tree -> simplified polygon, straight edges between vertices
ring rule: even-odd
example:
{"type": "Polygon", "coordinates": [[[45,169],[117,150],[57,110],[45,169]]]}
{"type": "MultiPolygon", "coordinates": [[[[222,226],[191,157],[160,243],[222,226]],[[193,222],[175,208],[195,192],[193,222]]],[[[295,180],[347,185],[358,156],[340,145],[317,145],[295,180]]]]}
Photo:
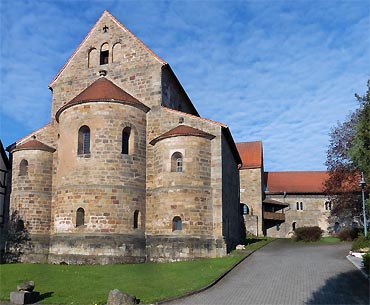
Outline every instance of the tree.
{"type": "Polygon", "coordinates": [[[3,261],[7,263],[15,263],[20,261],[22,256],[26,251],[31,249],[33,245],[32,244],[27,228],[25,227],[23,219],[19,215],[18,211],[14,210],[11,215],[5,231],[7,232],[6,240],[5,245],[5,251],[3,261]]]}
{"type": "Polygon", "coordinates": [[[360,173],[362,170],[369,181],[370,179],[370,79],[367,85],[367,93],[363,96],[355,95],[361,106],[353,112],[344,123],[339,123],[331,131],[329,135],[330,139],[326,165],[329,173],[329,177],[325,184],[325,191],[328,195],[333,207],[332,211],[332,215],[342,218],[352,219],[362,224],[362,204],[359,184],[360,178],[360,173]]]}

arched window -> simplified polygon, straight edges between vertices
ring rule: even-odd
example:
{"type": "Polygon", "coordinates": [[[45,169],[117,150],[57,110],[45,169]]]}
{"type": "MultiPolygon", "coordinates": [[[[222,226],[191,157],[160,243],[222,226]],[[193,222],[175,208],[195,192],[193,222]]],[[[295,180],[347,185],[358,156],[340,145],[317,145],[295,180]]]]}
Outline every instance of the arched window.
{"type": "Polygon", "coordinates": [[[131,129],[130,127],[125,127],[122,132],[122,154],[129,154],[130,145],[130,141],[131,129]]]}
{"type": "Polygon", "coordinates": [[[172,155],[171,160],[171,172],[182,172],[183,170],[183,157],[181,153],[180,152],[176,152],[172,155]]]}
{"type": "Polygon", "coordinates": [[[83,208],[78,208],[76,212],[76,227],[79,227],[84,225],[85,221],[85,212],[83,208]]]}
{"type": "Polygon", "coordinates": [[[136,229],[141,227],[140,211],[139,210],[135,210],[134,215],[134,219],[133,228],[136,229]]]}
{"type": "Polygon", "coordinates": [[[109,60],[109,48],[108,43],[104,43],[101,47],[100,54],[100,65],[108,64],[109,60]]]}
{"type": "Polygon", "coordinates": [[[292,230],[295,231],[296,229],[296,222],[293,222],[292,225],[292,230]]]}
{"type": "Polygon", "coordinates": [[[325,210],[329,210],[329,212],[332,208],[331,202],[325,202],[325,210]]]}
{"type": "Polygon", "coordinates": [[[19,167],[19,176],[27,176],[28,174],[28,161],[24,159],[22,160],[21,161],[19,167]]]}
{"type": "Polygon", "coordinates": [[[78,154],[89,154],[90,152],[90,129],[88,126],[84,125],[79,129],[78,136],[78,154]]]}
{"type": "Polygon", "coordinates": [[[340,228],[340,226],[339,222],[335,222],[334,228],[334,232],[337,233],[338,233],[338,232],[340,228]]]}
{"type": "Polygon", "coordinates": [[[242,212],[243,215],[248,215],[249,213],[249,207],[245,204],[241,204],[242,212]]]}
{"type": "Polygon", "coordinates": [[[173,219],[172,224],[172,231],[181,231],[182,229],[182,221],[180,217],[179,216],[175,216],[173,219]]]}
{"type": "Polygon", "coordinates": [[[98,52],[96,48],[91,48],[88,52],[88,67],[93,67],[98,66],[98,62],[99,58],[98,52]]]}

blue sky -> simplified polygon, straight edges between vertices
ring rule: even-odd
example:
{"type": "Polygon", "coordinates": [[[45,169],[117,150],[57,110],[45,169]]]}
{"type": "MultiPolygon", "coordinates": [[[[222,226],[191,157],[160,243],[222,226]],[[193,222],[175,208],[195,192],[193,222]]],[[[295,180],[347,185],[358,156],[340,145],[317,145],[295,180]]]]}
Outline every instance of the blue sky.
{"type": "Polygon", "coordinates": [[[330,129],[357,107],[354,93],[364,94],[366,90],[366,82],[370,75],[370,1],[364,0],[256,1],[44,1],[0,0],[1,35],[0,82],[0,138],[6,146],[48,123],[50,119],[51,95],[48,85],[106,8],[110,12],[157,54],[169,63],[202,117],[228,124],[236,142],[263,140],[265,169],[271,171],[304,170],[324,170],[330,129]]]}

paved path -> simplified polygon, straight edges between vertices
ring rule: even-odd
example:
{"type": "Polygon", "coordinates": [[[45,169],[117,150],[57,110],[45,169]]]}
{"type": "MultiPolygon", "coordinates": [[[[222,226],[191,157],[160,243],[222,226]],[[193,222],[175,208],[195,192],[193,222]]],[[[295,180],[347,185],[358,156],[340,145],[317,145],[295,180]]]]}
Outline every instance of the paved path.
{"type": "Polygon", "coordinates": [[[296,305],[305,304],[309,305],[324,304],[369,304],[369,282],[363,276],[346,258],[350,247],[350,243],[309,245],[282,240],[277,240],[251,255],[241,264],[218,283],[206,291],[181,299],[164,304],[169,305],[224,305],[273,304],[296,305]]]}

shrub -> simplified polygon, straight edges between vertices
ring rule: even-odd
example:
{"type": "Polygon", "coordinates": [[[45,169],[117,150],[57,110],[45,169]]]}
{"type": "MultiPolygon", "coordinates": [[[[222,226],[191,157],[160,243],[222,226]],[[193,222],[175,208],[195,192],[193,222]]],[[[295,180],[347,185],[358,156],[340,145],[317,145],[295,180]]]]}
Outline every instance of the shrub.
{"type": "Polygon", "coordinates": [[[341,241],[352,241],[356,239],[358,237],[359,233],[360,230],[357,228],[354,228],[350,229],[342,230],[338,235],[341,241]]]}
{"type": "Polygon", "coordinates": [[[295,231],[295,240],[297,241],[301,241],[310,242],[319,241],[322,236],[323,231],[318,226],[315,226],[311,227],[305,227],[297,228],[295,231]]]}
{"type": "Polygon", "coordinates": [[[369,251],[370,249],[370,236],[367,236],[367,239],[361,232],[358,237],[353,241],[352,246],[352,251],[369,251]]]}
{"type": "Polygon", "coordinates": [[[368,252],[364,255],[363,256],[363,262],[364,266],[368,273],[370,273],[370,251],[368,252]]]}
{"type": "Polygon", "coordinates": [[[347,230],[343,230],[339,232],[338,237],[339,237],[341,241],[351,241],[353,240],[350,233],[351,233],[351,230],[349,229],[345,229],[347,230]]]}

